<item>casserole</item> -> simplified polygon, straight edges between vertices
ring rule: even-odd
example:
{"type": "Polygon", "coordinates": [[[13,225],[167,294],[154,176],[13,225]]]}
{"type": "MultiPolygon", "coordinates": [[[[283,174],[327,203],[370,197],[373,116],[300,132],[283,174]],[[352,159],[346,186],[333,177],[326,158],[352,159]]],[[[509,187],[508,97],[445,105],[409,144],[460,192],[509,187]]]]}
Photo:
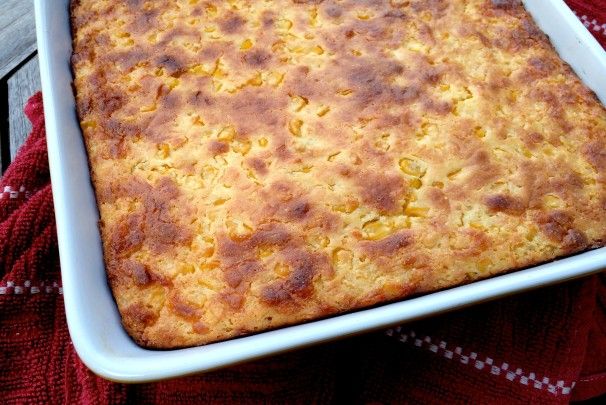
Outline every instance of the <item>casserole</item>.
{"type": "MultiPolygon", "coordinates": [[[[196,348],[159,352],[141,349],[131,341],[123,330],[106,281],[99,235],[96,224],[98,214],[88,172],[88,165],[75,113],[73,96],[70,88],[71,76],[69,65],[71,43],[67,0],[52,8],[40,0],[36,6],[41,68],[45,105],[51,172],[55,202],[67,318],[74,345],[84,362],[94,371],[107,378],[122,381],[145,381],[204,371],[301,346],[399,323],[515,292],[600,271],[606,262],[606,251],[600,249],[519,272],[405,301],[256,335],[196,348]]],[[[604,100],[606,96],[606,80],[600,73],[606,69],[606,57],[597,43],[562,2],[526,1],[527,7],[544,31],[551,36],[561,56],[570,63],[587,85],[604,100]]]]}

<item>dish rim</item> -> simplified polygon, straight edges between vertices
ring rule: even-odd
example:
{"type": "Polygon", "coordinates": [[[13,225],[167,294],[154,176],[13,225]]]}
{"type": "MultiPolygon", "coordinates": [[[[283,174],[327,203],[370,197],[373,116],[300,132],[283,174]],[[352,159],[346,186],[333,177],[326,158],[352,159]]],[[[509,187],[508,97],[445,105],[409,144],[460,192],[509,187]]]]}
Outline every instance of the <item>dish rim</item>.
{"type": "MultiPolygon", "coordinates": [[[[523,270],[393,303],[225,341],[192,348],[159,351],[140,348],[127,336],[121,324],[111,291],[107,285],[97,221],[97,208],[88,170],[88,163],[75,112],[75,103],[71,85],[71,29],[69,25],[69,0],[58,2],[35,0],[36,26],[44,103],[49,161],[56,217],[64,300],[69,331],[76,351],[84,363],[95,373],[110,380],[124,382],[145,382],[208,371],[246,361],[352,335],[395,325],[539,287],[599,272],[606,268],[606,248],[597,249],[523,270]]],[[[606,105],[606,75],[602,78],[595,76],[596,69],[606,73],[606,53],[562,0],[524,0],[526,6],[541,26],[541,19],[556,18],[569,29],[569,34],[555,46],[565,60],[578,61],[570,64],[606,105]],[[578,52],[584,55],[590,63],[579,63],[578,52]]]]}

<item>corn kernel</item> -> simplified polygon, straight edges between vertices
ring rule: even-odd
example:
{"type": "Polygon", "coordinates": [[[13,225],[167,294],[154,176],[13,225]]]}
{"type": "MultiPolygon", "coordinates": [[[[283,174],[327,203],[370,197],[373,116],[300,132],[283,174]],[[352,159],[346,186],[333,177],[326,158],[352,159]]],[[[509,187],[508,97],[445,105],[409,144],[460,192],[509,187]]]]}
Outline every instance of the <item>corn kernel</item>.
{"type": "Polygon", "coordinates": [[[413,188],[418,189],[420,189],[422,185],[422,181],[418,178],[414,178],[409,181],[409,185],[413,188]]]}
{"type": "Polygon", "coordinates": [[[288,50],[293,53],[300,53],[298,54],[306,53],[306,48],[301,45],[290,45],[292,46],[288,46],[288,50]]]}
{"type": "Polygon", "coordinates": [[[434,124],[428,122],[424,122],[421,126],[421,130],[424,136],[426,136],[430,134],[430,132],[436,133],[437,129],[437,126],[434,124]]]}
{"type": "Polygon", "coordinates": [[[460,167],[459,169],[455,169],[447,173],[447,177],[451,180],[453,180],[462,170],[460,167]]]}
{"type": "Polygon", "coordinates": [[[241,142],[237,142],[234,146],[233,149],[236,153],[240,153],[244,156],[245,155],[250,151],[251,147],[251,142],[249,141],[245,141],[241,142]]]}
{"type": "Polygon", "coordinates": [[[285,75],[281,73],[277,72],[273,72],[269,74],[268,79],[268,83],[272,86],[277,87],[283,82],[285,75]]]}
{"type": "Polygon", "coordinates": [[[153,285],[147,288],[147,289],[149,296],[149,301],[147,302],[164,302],[166,297],[165,294],[165,288],[159,285],[153,285]]]}
{"type": "Polygon", "coordinates": [[[281,51],[283,50],[285,45],[286,45],[285,41],[281,40],[279,40],[273,43],[271,48],[272,50],[272,52],[276,53],[281,51]]]}
{"type": "Polygon", "coordinates": [[[215,63],[215,65],[211,73],[211,77],[212,76],[219,79],[224,78],[227,76],[226,72],[221,69],[221,63],[220,59],[216,59],[218,60],[215,63]]]}
{"type": "Polygon", "coordinates": [[[478,126],[474,128],[474,135],[479,138],[484,138],[486,135],[486,130],[483,128],[478,126]]]}
{"type": "Polygon", "coordinates": [[[318,115],[316,116],[322,117],[326,115],[330,110],[330,107],[328,106],[324,106],[320,108],[316,114],[318,115]]]}
{"type": "Polygon", "coordinates": [[[341,248],[337,248],[333,250],[331,257],[332,263],[335,268],[340,268],[349,269],[351,265],[351,262],[353,258],[353,255],[351,251],[346,249],[341,248]]]}
{"type": "Polygon", "coordinates": [[[144,106],[140,107],[140,112],[150,112],[155,111],[157,107],[155,102],[147,106],[144,106]]]}
{"type": "Polygon", "coordinates": [[[239,221],[235,222],[231,220],[227,220],[225,223],[229,236],[233,240],[242,240],[247,239],[251,235],[253,230],[250,226],[243,222],[239,221]]]}
{"type": "Polygon", "coordinates": [[[399,162],[399,166],[402,172],[412,176],[419,177],[423,177],[427,170],[424,164],[416,160],[408,158],[402,158],[399,162]]]}
{"type": "Polygon", "coordinates": [[[565,204],[564,203],[560,198],[554,195],[550,194],[549,194],[544,197],[544,203],[545,207],[550,208],[563,208],[565,204]]]}
{"type": "Polygon", "coordinates": [[[180,80],[176,78],[172,77],[170,77],[167,82],[168,85],[171,90],[178,86],[180,84],[180,80]]]}
{"type": "Polygon", "coordinates": [[[279,19],[276,24],[279,29],[287,30],[291,29],[293,25],[292,21],[285,19],[279,19]]]}
{"type": "Polygon", "coordinates": [[[270,247],[263,246],[258,249],[258,256],[261,258],[265,258],[269,257],[274,254],[274,249],[270,247]]]}
{"type": "Polygon", "coordinates": [[[223,141],[231,142],[234,138],[236,134],[236,133],[235,129],[231,126],[227,126],[229,127],[224,127],[218,134],[218,140],[223,141]]]}
{"type": "Polygon", "coordinates": [[[510,90],[509,95],[508,93],[508,98],[510,102],[516,102],[519,96],[520,92],[516,90],[510,90]]]}
{"type": "Polygon", "coordinates": [[[387,297],[391,297],[396,296],[400,294],[402,290],[402,286],[400,284],[394,283],[387,283],[382,287],[383,295],[384,293],[387,297]]]}
{"type": "Polygon", "coordinates": [[[376,240],[381,239],[391,234],[393,230],[387,220],[377,219],[372,221],[365,223],[362,228],[364,232],[365,239],[376,240]]]}
{"type": "Polygon", "coordinates": [[[215,5],[208,3],[206,5],[206,10],[207,14],[211,15],[215,15],[217,12],[217,8],[215,5]]]}
{"type": "Polygon", "coordinates": [[[482,230],[484,229],[484,226],[479,222],[477,222],[473,221],[469,223],[469,226],[472,228],[482,230]]]}
{"type": "Polygon", "coordinates": [[[170,155],[170,147],[169,145],[165,143],[160,143],[157,148],[158,150],[158,154],[161,158],[165,159],[166,158],[170,155]]]}
{"type": "Polygon", "coordinates": [[[312,170],[313,166],[311,165],[304,165],[299,168],[295,170],[293,170],[293,173],[308,173],[312,170]]]}
{"type": "Polygon", "coordinates": [[[292,102],[294,106],[295,112],[299,112],[309,104],[309,100],[306,98],[302,96],[296,96],[292,97],[292,102]]]}
{"type": "Polygon", "coordinates": [[[405,7],[409,5],[410,4],[410,0],[390,0],[390,4],[394,7],[405,7]]]}
{"type": "Polygon", "coordinates": [[[256,75],[247,81],[247,84],[253,86],[257,87],[262,85],[263,83],[263,81],[260,73],[257,73],[256,75]]]}
{"type": "Polygon", "coordinates": [[[336,158],[341,152],[338,152],[334,153],[328,156],[327,160],[331,162],[333,162],[336,158]]]}
{"type": "Polygon", "coordinates": [[[257,180],[257,178],[253,170],[249,168],[246,169],[247,177],[252,180],[257,180]]]}
{"type": "Polygon", "coordinates": [[[195,270],[195,269],[194,265],[190,264],[182,264],[179,268],[178,272],[181,274],[189,274],[194,272],[195,270]]]}
{"type": "Polygon", "coordinates": [[[299,119],[294,119],[290,121],[289,126],[289,130],[292,135],[299,137],[302,133],[302,129],[303,121],[299,119]]]}
{"type": "Polygon", "coordinates": [[[92,120],[90,121],[83,121],[81,122],[81,126],[83,129],[87,129],[89,128],[93,129],[97,127],[97,125],[96,121],[92,120]]]}
{"type": "Polygon", "coordinates": [[[209,165],[204,165],[201,170],[200,175],[202,179],[214,179],[218,173],[218,169],[216,167],[209,165]]]}
{"type": "Polygon", "coordinates": [[[192,125],[197,126],[205,126],[205,123],[199,115],[195,115],[193,116],[192,117],[192,125]]]}
{"type": "Polygon", "coordinates": [[[309,23],[311,26],[315,26],[317,22],[318,11],[316,7],[315,7],[311,9],[309,13],[310,15],[309,23]]]}
{"type": "Polygon", "coordinates": [[[194,74],[201,75],[208,75],[211,73],[204,69],[203,65],[199,64],[196,64],[188,69],[189,72],[194,74]]]}
{"type": "Polygon", "coordinates": [[[409,50],[418,52],[419,51],[423,50],[424,46],[423,44],[416,41],[411,41],[407,44],[409,50]]]}
{"type": "Polygon", "coordinates": [[[428,211],[429,213],[429,208],[423,207],[413,207],[407,206],[404,211],[405,215],[412,217],[427,217],[428,211]]]}
{"type": "Polygon", "coordinates": [[[214,244],[214,239],[210,238],[204,238],[204,242],[201,247],[201,253],[202,257],[209,258],[213,256],[215,251],[214,244]]]}
{"type": "MultiPolygon", "coordinates": [[[[220,264],[221,263],[215,260],[213,260],[200,264],[200,269],[206,271],[215,269],[219,267],[220,264]]],[[[204,283],[204,279],[200,278],[196,281],[200,284],[208,286],[207,287],[212,289],[214,287],[209,283],[204,283]]]]}
{"type": "Polygon", "coordinates": [[[286,277],[290,274],[290,270],[289,266],[283,263],[277,263],[274,268],[274,272],[277,276],[282,277],[286,277]]]}
{"type": "Polygon", "coordinates": [[[477,269],[481,272],[485,272],[493,263],[490,259],[481,259],[477,264],[477,269]]]}
{"type": "Polygon", "coordinates": [[[247,50],[253,47],[253,43],[250,39],[246,39],[241,43],[240,48],[242,50],[247,50]]]}
{"type": "Polygon", "coordinates": [[[359,203],[358,202],[354,200],[349,200],[351,201],[348,201],[344,204],[337,205],[333,207],[334,210],[340,212],[348,214],[350,214],[354,211],[359,207],[359,203]]]}
{"type": "Polygon", "coordinates": [[[530,228],[526,234],[525,236],[528,241],[532,241],[536,236],[537,234],[537,230],[534,228],[530,228]]]}
{"type": "Polygon", "coordinates": [[[313,246],[317,248],[324,248],[330,245],[330,238],[326,236],[314,235],[309,238],[309,243],[313,246]]]}

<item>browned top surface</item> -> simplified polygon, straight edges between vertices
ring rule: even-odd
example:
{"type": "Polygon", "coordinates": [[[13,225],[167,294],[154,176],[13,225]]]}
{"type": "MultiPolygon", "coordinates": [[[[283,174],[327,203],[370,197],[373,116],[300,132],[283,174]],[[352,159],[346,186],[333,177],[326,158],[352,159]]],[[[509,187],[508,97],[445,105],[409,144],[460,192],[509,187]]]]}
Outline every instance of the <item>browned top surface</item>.
{"type": "Polygon", "coordinates": [[[561,60],[516,0],[268,1],[119,1],[79,0],[71,5],[75,50],[73,60],[78,106],[99,204],[107,270],[127,330],[141,344],[157,348],[194,345],[362,307],[507,271],[600,245],[606,240],[606,111],[561,60]]]}

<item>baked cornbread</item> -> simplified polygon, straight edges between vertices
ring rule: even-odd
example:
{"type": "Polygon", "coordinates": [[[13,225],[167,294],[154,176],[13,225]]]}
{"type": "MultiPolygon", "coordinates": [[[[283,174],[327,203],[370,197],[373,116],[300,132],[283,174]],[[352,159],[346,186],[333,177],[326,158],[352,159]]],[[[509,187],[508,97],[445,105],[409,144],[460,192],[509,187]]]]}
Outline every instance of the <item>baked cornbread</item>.
{"type": "Polygon", "coordinates": [[[173,348],[202,344],[365,307],[510,271],[603,245],[606,238],[606,110],[560,58],[517,0],[421,0],[361,1],[299,0],[159,1],[74,0],[71,9],[74,45],[73,64],[77,105],[98,202],[107,274],[126,329],[138,344],[153,348],[173,348]]]}

